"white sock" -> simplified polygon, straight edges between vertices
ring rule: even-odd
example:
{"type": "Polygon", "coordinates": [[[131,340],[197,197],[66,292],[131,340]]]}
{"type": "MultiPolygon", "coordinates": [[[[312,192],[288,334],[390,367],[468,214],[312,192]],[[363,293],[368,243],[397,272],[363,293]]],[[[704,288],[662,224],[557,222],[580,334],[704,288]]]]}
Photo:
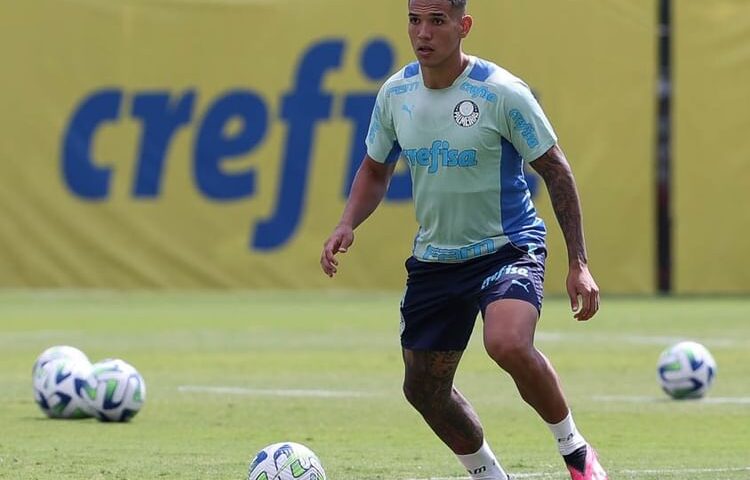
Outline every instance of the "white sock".
{"type": "Polygon", "coordinates": [[[586,445],[586,441],[582,435],[578,432],[570,410],[567,415],[563,420],[556,424],[547,424],[557,443],[561,455],[567,455],[573,452],[582,446],[586,445]]]}
{"type": "Polygon", "coordinates": [[[467,470],[472,480],[508,480],[508,476],[502,468],[496,458],[485,439],[480,449],[476,453],[465,455],[456,455],[459,460],[467,470]]]}

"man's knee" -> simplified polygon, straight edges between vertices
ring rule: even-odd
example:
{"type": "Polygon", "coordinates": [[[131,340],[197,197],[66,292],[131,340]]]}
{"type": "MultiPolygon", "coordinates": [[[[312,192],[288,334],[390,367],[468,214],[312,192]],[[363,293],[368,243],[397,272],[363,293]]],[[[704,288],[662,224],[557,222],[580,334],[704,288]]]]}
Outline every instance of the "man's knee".
{"type": "Polygon", "coordinates": [[[538,319],[538,312],[534,306],[525,301],[509,299],[493,302],[487,308],[485,314],[484,344],[487,352],[492,359],[505,370],[512,373],[533,365],[536,353],[533,343],[534,333],[538,319]]]}
{"type": "Polygon", "coordinates": [[[530,360],[532,360],[534,355],[534,347],[525,339],[511,335],[498,338],[493,338],[485,339],[485,348],[488,354],[499,366],[508,371],[512,371],[519,368],[523,368],[524,365],[529,365],[530,360]]]}
{"type": "Polygon", "coordinates": [[[453,388],[453,379],[463,351],[420,351],[404,350],[405,371],[403,389],[406,400],[422,413],[438,410],[450,402],[453,388]]]}

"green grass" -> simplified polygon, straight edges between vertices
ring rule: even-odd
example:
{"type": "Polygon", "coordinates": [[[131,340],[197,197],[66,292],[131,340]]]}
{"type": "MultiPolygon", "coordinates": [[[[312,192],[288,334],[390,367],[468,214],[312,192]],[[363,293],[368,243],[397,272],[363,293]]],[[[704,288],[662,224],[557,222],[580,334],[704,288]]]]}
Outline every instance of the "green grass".
{"type": "MultiPolygon", "coordinates": [[[[0,300],[0,479],[244,479],[251,455],[265,445],[286,439],[307,444],[320,456],[331,480],[394,479],[465,476],[456,459],[431,433],[401,395],[401,361],[397,335],[399,294],[233,293],[152,294],[4,292],[0,300]],[[130,424],[102,424],[92,419],[75,421],[47,420],[32,401],[30,369],[42,349],[55,344],[70,344],[84,350],[93,361],[119,356],[136,366],[147,381],[147,400],[143,409],[130,424]],[[344,393],[340,397],[280,396],[282,390],[320,390],[344,393]],[[180,390],[180,386],[246,388],[246,392],[220,393],[180,390]]],[[[548,299],[538,333],[538,344],[557,367],[581,431],[596,445],[612,479],[746,480],[750,478],[750,405],[734,400],[750,397],[750,300],[741,299],[606,299],[597,318],[583,325],[572,320],[564,299],[548,299]],[[661,350],[678,337],[704,342],[716,357],[720,372],[708,400],[730,399],[725,403],[667,400],[655,381],[655,362],[661,350]]],[[[480,346],[480,322],[457,375],[457,385],[471,400],[483,420],[488,440],[508,470],[525,478],[564,479],[564,471],[547,428],[520,399],[508,377],[495,368],[480,346]]]]}

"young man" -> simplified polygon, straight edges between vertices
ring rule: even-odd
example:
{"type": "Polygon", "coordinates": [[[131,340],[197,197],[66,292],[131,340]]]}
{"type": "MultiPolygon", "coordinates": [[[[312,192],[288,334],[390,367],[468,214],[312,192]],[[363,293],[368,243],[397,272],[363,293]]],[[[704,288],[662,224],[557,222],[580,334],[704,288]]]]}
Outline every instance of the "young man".
{"type": "Polygon", "coordinates": [[[588,269],[578,194],[572,173],[549,122],[526,85],[504,69],[463,52],[462,41],[472,28],[472,17],[466,14],[466,0],[409,0],[409,35],[417,60],[388,79],[379,92],[366,142],[368,151],[359,169],[341,220],[325,243],[320,260],[323,271],[331,277],[337,272],[336,254],[346,252],[354,240],[353,232],[376,208],[386,192],[396,162],[387,162],[393,148],[400,147],[411,172],[416,215],[419,225],[412,256],[407,261],[407,286],[401,306],[401,339],[405,369],[404,394],[440,439],[453,451],[474,480],[505,480],[509,479],[484,438],[483,429],[473,408],[453,385],[456,369],[470,337],[478,311],[484,318],[484,346],[490,357],[512,377],[523,399],[534,408],[550,428],[573,480],[607,480],[596,454],[576,428],[556,375],[548,360],[532,343],[541,308],[545,255],[545,226],[534,210],[523,172],[524,160],[543,177],[567,245],[569,264],[567,288],[575,318],[585,322],[599,310],[599,290],[588,269]]]}

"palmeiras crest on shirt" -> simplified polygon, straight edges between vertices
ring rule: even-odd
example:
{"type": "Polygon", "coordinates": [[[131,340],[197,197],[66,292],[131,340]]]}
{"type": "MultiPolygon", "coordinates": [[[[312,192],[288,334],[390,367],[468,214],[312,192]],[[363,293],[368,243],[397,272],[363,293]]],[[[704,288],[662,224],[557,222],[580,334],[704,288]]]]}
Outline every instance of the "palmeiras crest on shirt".
{"type": "Polygon", "coordinates": [[[470,100],[463,100],[455,106],[453,114],[454,119],[457,124],[462,127],[469,127],[474,125],[478,121],[480,114],[478,105],[470,100]]]}

